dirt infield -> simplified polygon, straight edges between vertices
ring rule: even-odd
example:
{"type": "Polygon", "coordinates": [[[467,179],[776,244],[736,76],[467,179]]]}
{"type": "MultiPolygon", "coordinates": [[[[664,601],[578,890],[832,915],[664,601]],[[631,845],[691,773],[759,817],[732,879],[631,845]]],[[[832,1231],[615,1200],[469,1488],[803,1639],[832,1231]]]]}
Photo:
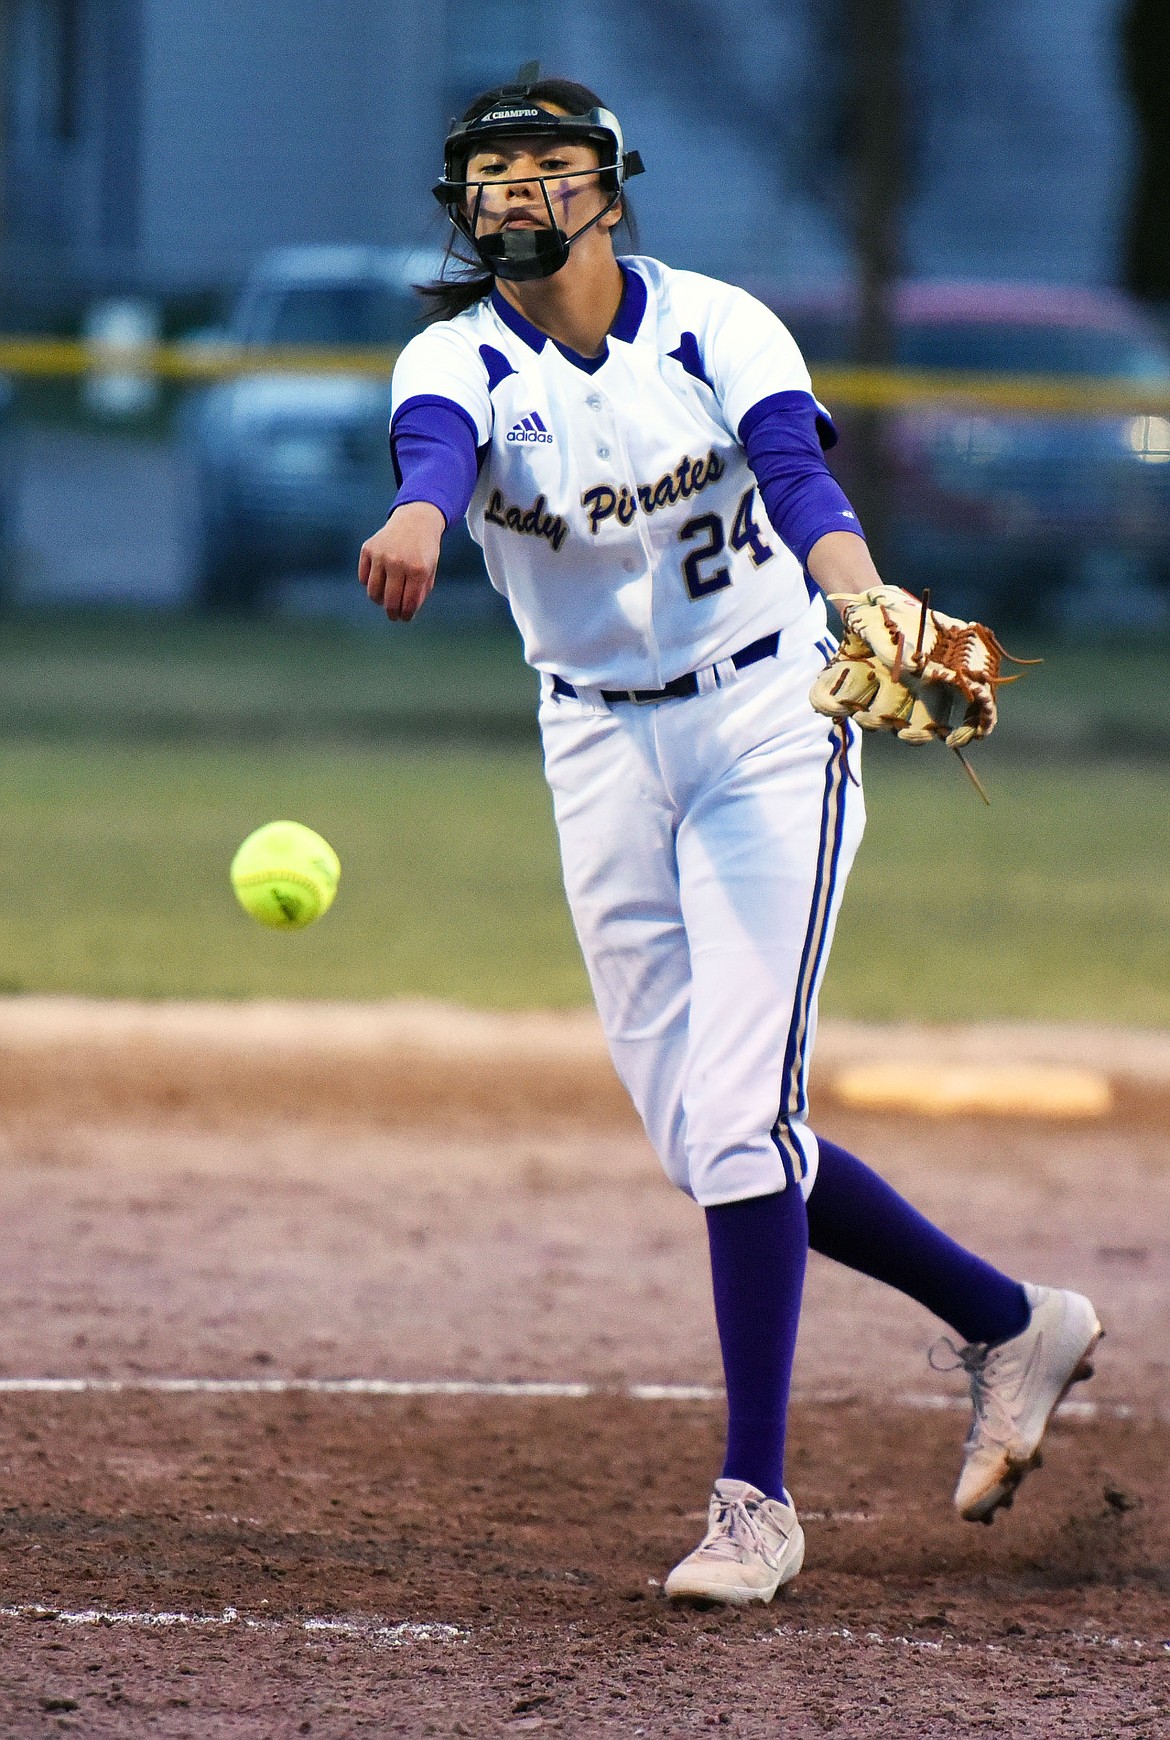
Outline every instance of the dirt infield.
{"type": "MultiPolygon", "coordinates": [[[[0,1734],[131,1736],[640,1734],[1097,1736],[1170,1734],[1170,1310],[1170,1134],[1159,1038],[1031,1036],[1037,1051],[1065,1060],[1081,1044],[1121,1087],[1116,1116],[1073,1126],[859,1117],[824,1102],[820,1126],[860,1151],[946,1225],[1015,1272],[1091,1291],[1109,1331],[1094,1380],[1052,1430],[1045,1465],[992,1530],[957,1522],[948,1503],[965,1422],[954,1379],[931,1372],[924,1353],[940,1327],[903,1299],[814,1259],[801,1335],[790,1479],[809,1533],[808,1567],[784,1599],[751,1614],[671,1610],[659,1593],[665,1570],[694,1541],[720,1443],[717,1402],[631,1399],[628,1384],[719,1384],[700,1215],[666,1186],[607,1074],[588,1020],[503,1028],[470,1016],[458,1045],[440,1013],[336,1011],[324,1040],[249,1010],[178,1014],[13,1002],[0,1008],[1,1377],[12,1384],[48,1375],[129,1384],[115,1391],[0,1391],[0,1734]],[[159,1393],[135,1386],[175,1374],[231,1379],[371,1377],[583,1380],[592,1393],[576,1398],[159,1393]]],[[[852,1055],[875,1037],[838,1029],[821,1053],[852,1055]]],[[[935,1035],[941,1049],[987,1043],[935,1035]]]]}

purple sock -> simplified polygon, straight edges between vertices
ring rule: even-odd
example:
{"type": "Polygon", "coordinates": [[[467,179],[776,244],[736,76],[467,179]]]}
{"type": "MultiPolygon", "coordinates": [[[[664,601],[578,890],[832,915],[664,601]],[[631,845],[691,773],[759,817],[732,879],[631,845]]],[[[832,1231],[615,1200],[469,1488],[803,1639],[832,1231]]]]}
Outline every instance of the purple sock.
{"type": "Polygon", "coordinates": [[[715,1305],[728,1397],[728,1442],[723,1477],[748,1481],[771,1498],[782,1497],[787,1406],[808,1245],[806,1208],[799,1189],[790,1186],[781,1192],[706,1209],[715,1305]]]}
{"type": "Polygon", "coordinates": [[[859,1159],[830,1141],[818,1137],[820,1160],[816,1179],[806,1206],[810,1248],[906,1293],[957,1331],[964,1341],[994,1343],[1019,1334],[1029,1322],[1030,1308],[1022,1286],[952,1240],[923,1216],[859,1159]]]}

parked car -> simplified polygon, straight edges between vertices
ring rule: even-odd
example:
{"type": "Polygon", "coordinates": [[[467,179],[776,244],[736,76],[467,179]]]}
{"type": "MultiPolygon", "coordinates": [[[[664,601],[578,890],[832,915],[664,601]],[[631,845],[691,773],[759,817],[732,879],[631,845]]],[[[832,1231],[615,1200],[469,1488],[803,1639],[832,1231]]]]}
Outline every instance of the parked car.
{"type": "MultiPolygon", "coordinates": [[[[1094,592],[1117,618],[1165,609],[1170,596],[1170,415],[1025,415],[1007,410],[934,405],[891,412],[886,424],[891,496],[890,552],[896,578],[913,587],[933,584],[940,603],[1016,621],[1046,617],[1055,591],[1067,598],[1094,592]]],[[[1088,376],[1170,391],[1170,350],[1160,329],[1136,303],[1117,293],[1025,285],[935,283],[903,285],[896,298],[896,361],[910,368],[1061,377],[1088,376]]],[[[768,296],[795,334],[812,366],[848,361],[850,324],[846,307],[825,302],[790,303],[768,296]]],[[[835,465],[847,489],[850,476],[849,415],[841,413],[844,436],[835,465]]]]}
{"type": "MultiPolygon", "coordinates": [[[[359,545],[384,519],[394,492],[388,437],[389,379],[364,375],[257,373],[216,384],[191,396],[181,421],[194,481],[188,552],[194,597],[205,609],[244,611],[257,607],[267,584],[280,575],[332,572],[354,581],[359,545]]],[[[198,342],[226,339],[242,346],[299,345],[380,349],[404,344],[417,329],[418,302],[410,286],[437,273],[441,256],[429,250],[321,245],[280,249],[263,258],[248,281],[223,332],[198,334],[198,342]]],[[[479,552],[463,526],[444,539],[443,578],[475,578],[484,574],[479,552]]]]}

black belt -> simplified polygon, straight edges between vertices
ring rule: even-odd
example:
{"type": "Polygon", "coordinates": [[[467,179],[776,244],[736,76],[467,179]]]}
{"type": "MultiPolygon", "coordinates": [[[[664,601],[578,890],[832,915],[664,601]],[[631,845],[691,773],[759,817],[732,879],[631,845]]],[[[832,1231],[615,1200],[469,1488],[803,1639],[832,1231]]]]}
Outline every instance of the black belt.
{"type": "MultiPolygon", "coordinates": [[[[647,704],[674,698],[684,698],[696,695],[699,691],[699,671],[692,671],[675,679],[660,689],[648,690],[600,690],[601,699],[607,703],[628,702],[647,704]]],[[[730,661],[738,671],[765,659],[776,656],[780,640],[780,632],[776,631],[751,643],[732,654],[730,661]]],[[[577,698],[578,691],[571,683],[554,673],[552,677],[552,691],[554,695],[577,698]]],[[[716,670],[716,686],[718,686],[718,675],[716,670]]]]}

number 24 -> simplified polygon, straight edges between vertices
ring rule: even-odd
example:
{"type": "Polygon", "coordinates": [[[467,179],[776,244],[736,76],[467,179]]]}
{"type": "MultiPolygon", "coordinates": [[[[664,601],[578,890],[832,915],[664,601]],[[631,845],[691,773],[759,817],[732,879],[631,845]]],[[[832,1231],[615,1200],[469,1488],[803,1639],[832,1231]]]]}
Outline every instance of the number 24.
{"type": "Polygon", "coordinates": [[[754,485],[742,497],[735,512],[729,538],[725,536],[723,520],[715,512],[693,517],[683,525],[679,534],[680,540],[685,542],[702,537],[707,541],[688,552],[683,562],[683,574],[689,596],[693,599],[705,597],[732,584],[727,566],[720,566],[712,573],[703,574],[701,564],[720,555],[727,544],[733,552],[748,549],[753,565],[758,567],[774,555],[771,546],[763,542],[759,529],[752,515],[754,485]]]}

